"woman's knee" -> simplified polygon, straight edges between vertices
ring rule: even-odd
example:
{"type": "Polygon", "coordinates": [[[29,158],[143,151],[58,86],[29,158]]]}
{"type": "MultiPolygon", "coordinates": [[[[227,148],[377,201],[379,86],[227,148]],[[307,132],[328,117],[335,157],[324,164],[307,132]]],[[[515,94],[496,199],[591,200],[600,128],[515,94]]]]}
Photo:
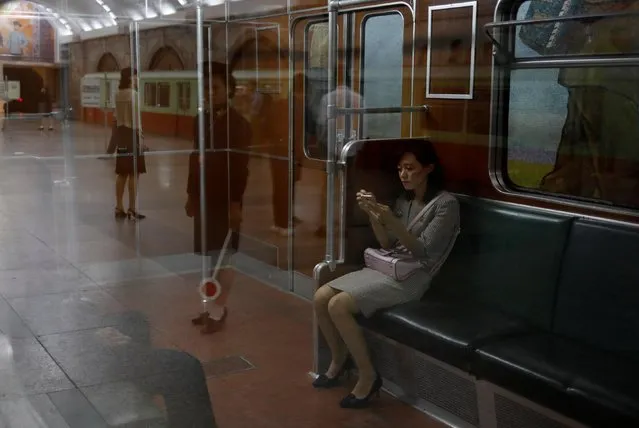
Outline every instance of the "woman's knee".
{"type": "Polygon", "coordinates": [[[315,292],[313,302],[315,307],[320,309],[324,309],[328,307],[330,300],[336,296],[336,291],[327,285],[324,285],[315,292]]]}
{"type": "Polygon", "coordinates": [[[331,317],[332,318],[348,315],[352,315],[351,316],[357,312],[357,308],[355,303],[352,297],[347,293],[341,293],[335,296],[329,301],[328,306],[328,310],[331,317]]]}

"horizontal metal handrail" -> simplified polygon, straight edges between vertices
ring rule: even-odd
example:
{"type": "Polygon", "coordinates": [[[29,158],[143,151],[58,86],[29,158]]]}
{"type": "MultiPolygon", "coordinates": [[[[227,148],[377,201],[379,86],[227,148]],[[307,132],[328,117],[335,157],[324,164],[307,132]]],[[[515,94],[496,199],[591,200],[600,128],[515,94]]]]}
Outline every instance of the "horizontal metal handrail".
{"type": "Polygon", "coordinates": [[[375,114],[392,113],[415,112],[428,112],[430,107],[427,105],[421,105],[419,106],[408,106],[386,107],[372,107],[350,108],[334,108],[336,115],[355,114],[375,114]]]}
{"type": "Polygon", "coordinates": [[[553,23],[573,21],[581,21],[596,20],[608,18],[634,16],[639,16],[639,11],[622,11],[622,12],[586,14],[587,15],[573,15],[557,17],[536,19],[514,20],[487,23],[483,26],[487,30],[495,28],[510,27],[524,25],[533,25],[549,23],[553,23]]]}

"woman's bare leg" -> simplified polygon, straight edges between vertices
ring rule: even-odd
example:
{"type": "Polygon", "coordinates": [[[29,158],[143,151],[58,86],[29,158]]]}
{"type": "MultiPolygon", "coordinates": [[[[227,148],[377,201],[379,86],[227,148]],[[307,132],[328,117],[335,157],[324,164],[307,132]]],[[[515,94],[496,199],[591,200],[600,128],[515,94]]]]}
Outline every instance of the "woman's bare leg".
{"type": "Polygon", "coordinates": [[[317,290],[314,296],[314,304],[315,312],[319,327],[331,351],[332,360],[329,368],[326,373],[326,377],[334,378],[339,372],[347,358],[348,354],[345,343],[340,336],[340,333],[333,322],[329,313],[329,302],[341,292],[332,288],[328,285],[324,285],[317,290]]]}
{"type": "Polygon", "coordinates": [[[129,207],[129,211],[136,212],[136,206],[137,178],[132,174],[128,176],[128,185],[129,207]]]}
{"type": "Polygon", "coordinates": [[[337,295],[331,299],[328,305],[328,310],[331,318],[341,337],[344,341],[358,368],[359,375],[359,379],[352,392],[356,398],[364,398],[369,394],[376,378],[376,374],[363,333],[362,329],[358,324],[354,316],[360,312],[354,299],[348,293],[344,292],[337,295]]]}
{"type": "Polygon", "coordinates": [[[116,211],[124,212],[123,202],[123,198],[127,180],[127,175],[118,174],[116,177],[116,211]]]}

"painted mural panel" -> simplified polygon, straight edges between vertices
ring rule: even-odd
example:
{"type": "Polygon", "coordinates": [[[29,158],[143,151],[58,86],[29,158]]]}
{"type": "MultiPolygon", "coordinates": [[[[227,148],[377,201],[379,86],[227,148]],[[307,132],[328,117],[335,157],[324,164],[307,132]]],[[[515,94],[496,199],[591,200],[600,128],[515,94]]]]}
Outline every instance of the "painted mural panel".
{"type": "Polygon", "coordinates": [[[0,8],[0,59],[5,60],[51,62],[55,62],[55,30],[49,21],[38,16],[38,7],[33,3],[25,1],[16,1],[7,3],[0,8]]]}

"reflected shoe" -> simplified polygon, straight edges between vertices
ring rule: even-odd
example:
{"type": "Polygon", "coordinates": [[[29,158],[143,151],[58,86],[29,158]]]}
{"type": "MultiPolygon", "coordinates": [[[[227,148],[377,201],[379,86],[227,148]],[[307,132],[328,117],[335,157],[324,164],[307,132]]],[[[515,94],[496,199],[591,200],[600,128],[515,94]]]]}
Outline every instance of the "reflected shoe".
{"type": "Polygon", "coordinates": [[[329,377],[325,374],[320,375],[313,381],[312,385],[316,388],[322,388],[326,389],[335,387],[339,385],[341,377],[346,374],[347,378],[351,377],[350,376],[350,371],[354,368],[354,364],[350,354],[345,361],[335,377],[329,377]]]}
{"type": "Polygon", "coordinates": [[[209,317],[209,312],[203,312],[197,317],[192,319],[191,321],[193,325],[204,325],[206,321],[210,316],[209,317]]]}
{"type": "Polygon", "coordinates": [[[270,227],[271,231],[281,236],[286,237],[290,236],[293,234],[293,230],[288,228],[283,228],[275,225],[270,227]]]}
{"type": "Polygon", "coordinates": [[[358,409],[368,407],[370,400],[373,396],[377,396],[379,398],[381,389],[383,385],[383,381],[378,372],[377,376],[372,386],[370,391],[365,398],[357,398],[352,392],[342,399],[340,403],[340,407],[343,408],[358,409]]]}
{"type": "Polygon", "coordinates": [[[127,214],[130,219],[135,220],[142,220],[146,218],[146,216],[137,212],[133,210],[129,210],[127,214]]]}
{"type": "Polygon", "coordinates": [[[220,331],[224,327],[227,316],[228,315],[228,311],[225,306],[223,310],[223,314],[219,320],[217,320],[207,315],[203,323],[204,327],[201,332],[201,334],[211,334],[220,331]]]}
{"type": "Polygon", "coordinates": [[[128,215],[124,210],[118,209],[116,207],[114,214],[116,219],[120,220],[125,219],[129,216],[128,215]]]}

